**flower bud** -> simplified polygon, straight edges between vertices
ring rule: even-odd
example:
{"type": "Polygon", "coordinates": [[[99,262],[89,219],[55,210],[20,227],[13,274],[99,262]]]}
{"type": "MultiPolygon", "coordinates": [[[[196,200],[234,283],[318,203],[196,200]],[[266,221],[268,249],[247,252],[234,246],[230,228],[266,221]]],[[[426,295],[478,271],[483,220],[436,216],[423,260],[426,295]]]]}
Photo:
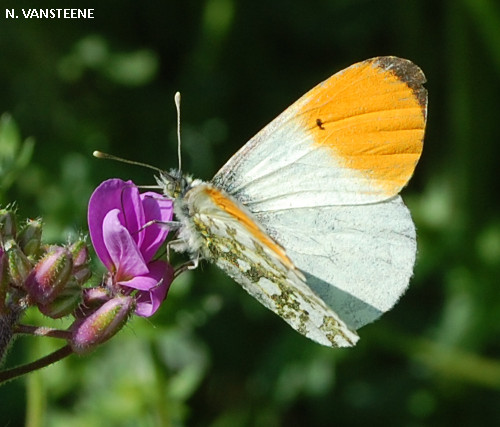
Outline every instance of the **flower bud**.
{"type": "Polygon", "coordinates": [[[72,258],[71,254],[66,248],[55,246],[50,248],[45,256],[40,259],[31,273],[26,280],[26,288],[29,294],[34,301],[40,304],[47,304],[53,301],[67,284],[70,278],[72,270],[72,258]]]}
{"type": "Polygon", "coordinates": [[[91,288],[87,288],[83,289],[83,295],[82,302],[78,308],[75,312],[75,316],[79,318],[87,317],[112,298],[110,293],[107,288],[103,287],[95,287],[91,288]]]}
{"type": "Polygon", "coordinates": [[[88,247],[85,241],[82,239],[70,245],[68,249],[71,253],[73,257],[73,275],[76,280],[82,285],[87,282],[90,277],[92,273],[88,265],[89,261],[89,254],[88,247]]]}
{"type": "Polygon", "coordinates": [[[39,310],[45,315],[54,319],[63,317],[74,312],[82,300],[82,289],[79,283],[71,278],[64,288],[59,293],[54,300],[46,304],[38,304],[39,310]]]}
{"type": "Polygon", "coordinates": [[[39,254],[41,243],[42,227],[42,223],[40,219],[31,220],[29,219],[26,224],[20,231],[17,238],[18,243],[23,252],[28,256],[36,258],[39,254]]]}
{"type": "Polygon", "coordinates": [[[73,264],[74,268],[80,267],[87,264],[89,260],[89,254],[88,247],[85,240],[81,239],[69,245],[68,249],[71,253],[73,257],[73,264]]]}
{"type": "Polygon", "coordinates": [[[117,296],[103,304],[103,305],[88,317],[75,321],[72,327],[72,336],[69,343],[75,353],[80,354],[87,353],[116,334],[123,326],[126,322],[129,316],[133,311],[135,307],[135,299],[130,296],[117,296]]]}
{"type": "Polygon", "coordinates": [[[15,239],[17,230],[17,224],[15,214],[12,210],[3,208],[0,211],[0,240],[5,242],[11,239],[15,239]]]}
{"type": "Polygon", "coordinates": [[[18,245],[14,240],[8,240],[4,245],[4,246],[8,261],[8,266],[10,279],[15,286],[19,287],[23,287],[26,279],[29,275],[32,270],[33,266],[30,261],[22,251],[18,245]]]}

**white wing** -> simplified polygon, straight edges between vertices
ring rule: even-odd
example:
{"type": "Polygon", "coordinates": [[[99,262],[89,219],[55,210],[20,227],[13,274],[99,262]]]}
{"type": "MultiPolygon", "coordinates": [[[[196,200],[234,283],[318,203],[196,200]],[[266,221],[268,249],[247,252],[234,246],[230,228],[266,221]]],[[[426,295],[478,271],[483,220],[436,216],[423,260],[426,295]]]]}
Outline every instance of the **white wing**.
{"type": "Polygon", "coordinates": [[[413,269],[416,250],[415,229],[409,212],[399,196],[384,202],[366,205],[335,206],[318,208],[304,208],[262,212],[254,214],[273,239],[281,245],[295,265],[305,274],[307,285],[331,307],[350,328],[355,330],[377,318],[392,307],[407,288],[413,269]]]}
{"type": "Polygon", "coordinates": [[[204,257],[214,262],[262,304],[276,313],[300,333],[321,344],[334,347],[354,346],[359,337],[349,329],[336,313],[319,298],[305,282],[303,276],[290,261],[283,251],[265,232],[255,221],[253,217],[244,207],[210,184],[200,183],[189,190],[183,199],[177,201],[177,209],[185,226],[180,237],[189,242],[190,247],[201,252],[204,257]]]}
{"type": "Polygon", "coordinates": [[[378,202],[396,195],[410,178],[421,153],[426,119],[427,94],[422,84],[426,80],[421,70],[409,61],[393,57],[379,57],[356,64],[334,75],[308,92],[257,134],[234,155],[214,177],[213,183],[246,204],[254,212],[278,209],[378,202]]]}
{"type": "Polygon", "coordinates": [[[304,274],[308,285],[352,328],[358,328],[372,321],[393,306],[408,286],[415,259],[416,247],[414,226],[408,211],[397,194],[410,178],[421,152],[426,118],[427,95],[422,85],[425,81],[422,71],[409,61],[392,57],[379,57],[356,64],[333,76],[310,91],[285,111],[240,149],[214,177],[213,183],[245,205],[260,222],[268,234],[285,249],[287,255],[304,274]]]}

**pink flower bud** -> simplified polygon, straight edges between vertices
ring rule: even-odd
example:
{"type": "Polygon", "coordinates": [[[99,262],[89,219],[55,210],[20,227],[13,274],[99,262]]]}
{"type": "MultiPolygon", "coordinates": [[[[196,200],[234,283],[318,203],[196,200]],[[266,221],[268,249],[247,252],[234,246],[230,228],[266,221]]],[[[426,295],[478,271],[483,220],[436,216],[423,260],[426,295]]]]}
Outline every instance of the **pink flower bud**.
{"type": "Polygon", "coordinates": [[[10,279],[15,286],[19,287],[23,287],[26,279],[34,267],[30,261],[22,251],[18,245],[14,240],[9,240],[4,244],[4,248],[7,256],[8,261],[9,273],[10,279]]]}
{"type": "Polygon", "coordinates": [[[103,287],[95,287],[93,288],[87,288],[83,289],[83,298],[82,302],[79,307],[75,312],[75,316],[78,318],[82,318],[87,317],[112,298],[110,293],[107,288],[103,287]]]}
{"type": "Polygon", "coordinates": [[[42,223],[40,219],[34,220],[28,220],[25,226],[21,230],[18,235],[17,240],[19,245],[22,250],[27,256],[36,257],[39,255],[41,243],[42,229],[42,223]]]}
{"type": "Polygon", "coordinates": [[[3,208],[4,209],[0,209],[0,241],[6,241],[10,239],[15,239],[17,231],[17,226],[15,214],[12,210],[3,208]]]}
{"type": "Polygon", "coordinates": [[[89,267],[89,253],[87,245],[85,241],[81,239],[69,246],[69,250],[73,257],[73,275],[77,282],[81,285],[85,284],[90,278],[93,273],[89,267]]]}
{"type": "Polygon", "coordinates": [[[88,264],[89,260],[89,253],[87,245],[84,239],[80,239],[69,246],[68,249],[71,253],[73,257],[73,264],[74,268],[82,267],[88,264]]]}
{"type": "Polygon", "coordinates": [[[67,284],[71,275],[73,265],[71,253],[66,248],[54,246],[48,249],[47,255],[40,259],[31,273],[26,280],[25,286],[32,299],[36,302],[44,305],[53,301],[56,297],[64,288],[67,284]]]}
{"type": "Polygon", "coordinates": [[[82,300],[82,289],[79,283],[75,280],[70,279],[64,288],[59,293],[54,300],[46,304],[38,304],[39,310],[45,315],[52,318],[61,318],[74,312],[82,300]]]}
{"type": "Polygon", "coordinates": [[[79,240],[74,243],[72,243],[68,249],[73,257],[73,264],[75,267],[79,267],[89,262],[89,251],[85,242],[85,240],[79,240]]]}
{"type": "Polygon", "coordinates": [[[77,320],[72,327],[72,336],[69,343],[76,354],[83,354],[92,350],[100,344],[106,341],[116,334],[124,325],[135,307],[135,299],[130,296],[117,296],[105,303],[91,315],[86,318],[77,320]]]}
{"type": "Polygon", "coordinates": [[[96,307],[101,305],[111,299],[111,295],[108,289],[104,287],[96,287],[92,288],[85,288],[83,298],[83,303],[87,306],[96,308],[96,307]]]}

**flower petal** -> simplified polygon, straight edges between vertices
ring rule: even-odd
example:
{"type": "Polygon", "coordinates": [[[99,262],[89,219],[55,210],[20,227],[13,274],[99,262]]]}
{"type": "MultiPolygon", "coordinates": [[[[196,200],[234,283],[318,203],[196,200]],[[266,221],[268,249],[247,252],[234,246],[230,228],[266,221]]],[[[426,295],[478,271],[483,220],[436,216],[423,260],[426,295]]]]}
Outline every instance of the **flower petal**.
{"type": "Polygon", "coordinates": [[[148,271],[148,273],[138,276],[133,277],[129,280],[125,279],[116,283],[120,286],[142,291],[149,291],[154,288],[158,285],[159,279],[154,277],[150,276],[148,271]]]}
{"type": "Polygon", "coordinates": [[[124,215],[124,225],[130,233],[132,237],[137,244],[138,247],[140,247],[144,238],[144,230],[139,231],[145,223],[145,219],[143,206],[140,194],[138,189],[132,181],[128,181],[123,188],[121,203],[122,201],[121,210],[124,215]]]}
{"type": "Polygon", "coordinates": [[[166,297],[168,290],[173,279],[173,268],[168,264],[162,261],[156,261],[149,264],[151,273],[151,277],[155,277],[158,285],[148,291],[140,291],[136,300],[137,304],[135,312],[138,315],[144,317],[148,317],[154,314],[166,297]]]}
{"type": "MultiPolygon", "coordinates": [[[[140,195],[142,201],[145,218],[145,223],[155,220],[162,222],[172,221],[173,215],[173,201],[160,194],[153,192],[147,192],[140,195]]],[[[153,257],[158,249],[165,240],[169,231],[168,227],[160,224],[151,224],[144,228],[144,238],[140,248],[146,262],[149,262],[153,257]]]]}
{"type": "MultiPolygon", "coordinates": [[[[89,230],[93,246],[99,258],[108,269],[112,269],[113,265],[108,249],[104,243],[103,232],[103,222],[105,217],[111,209],[117,209],[125,212],[125,224],[132,233],[136,232],[139,228],[138,224],[144,224],[144,214],[137,187],[130,181],[125,182],[119,179],[110,179],[100,184],[93,193],[89,201],[88,212],[88,220],[89,230]]],[[[137,232],[134,240],[138,243],[142,243],[142,237],[137,232]]]]}
{"type": "Polygon", "coordinates": [[[107,266],[109,270],[116,273],[115,278],[117,282],[141,275],[147,274],[149,270],[136,243],[127,229],[122,225],[122,213],[117,209],[112,209],[105,217],[102,224],[103,232],[103,241],[113,268],[111,269],[107,266]]]}

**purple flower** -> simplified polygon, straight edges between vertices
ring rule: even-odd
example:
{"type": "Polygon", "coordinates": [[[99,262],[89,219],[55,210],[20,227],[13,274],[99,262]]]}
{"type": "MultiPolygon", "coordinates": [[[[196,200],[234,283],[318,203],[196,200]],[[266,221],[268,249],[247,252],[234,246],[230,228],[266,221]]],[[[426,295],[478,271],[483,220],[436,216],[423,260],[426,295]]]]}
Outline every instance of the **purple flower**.
{"type": "Polygon", "coordinates": [[[136,314],[145,317],[151,316],[165,298],[169,287],[173,279],[173,269],[167,262],[152,259],[158,249],[164,243],[169,230],[162,224],[146,224],[154,220],[161,222],[171,221],[173,216],[173,202],[160,194],[152,192],[140,194],[138,188],[130,181],[125,182],[119,179],[111,179],[102,183],[91,196],[88,209],[88,220],[91,239],[97,255],[110,272],[110,284],[114,291],[118,288],[125,296],[136,290],[136,314]]]}

